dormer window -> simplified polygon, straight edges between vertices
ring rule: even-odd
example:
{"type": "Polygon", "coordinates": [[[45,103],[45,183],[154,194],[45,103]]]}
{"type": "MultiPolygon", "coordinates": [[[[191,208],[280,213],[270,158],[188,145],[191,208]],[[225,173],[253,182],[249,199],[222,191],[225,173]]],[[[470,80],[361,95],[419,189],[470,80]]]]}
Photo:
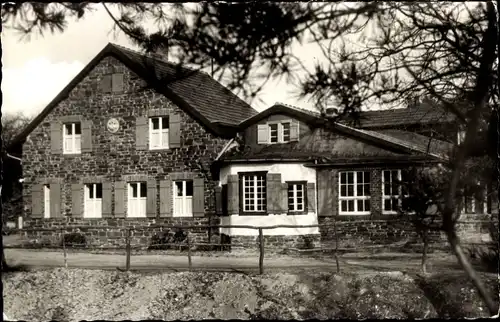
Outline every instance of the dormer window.
{"type": "Polygon", "coordinates": [[[285,143],[290,142],[290,137],[291,121],[286,121],[284,122],[278,122],[268,123],[269,133],[269,143],[285,143]]]}
{"type": "Polygon", "coordinates": [[[297,121],[293,120],[281,120],[279,121],[269,121],[265,123],[258,125],[258,144],[266,144],[287,143],[293,141],[297,141],[298,137],[299,125],[297,121]]]}

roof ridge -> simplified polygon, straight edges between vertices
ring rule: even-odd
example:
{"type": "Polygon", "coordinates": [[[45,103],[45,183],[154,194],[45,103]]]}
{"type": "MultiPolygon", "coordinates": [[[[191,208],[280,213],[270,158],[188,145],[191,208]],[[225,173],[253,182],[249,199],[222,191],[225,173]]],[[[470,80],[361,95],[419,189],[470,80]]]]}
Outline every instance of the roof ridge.
{"type": "Polygon", "coordinates": [[[124,50],[134,54],[140,55],[140,56],[158,61],[170,66],[173,67],[181,66],[182,68],[190,70],[196,72],[203,72],[203,71],[187,66],[183,64],[178,63],[178,64],[172,62],[161,58],[160,56],[156,56],[155,57],[153,53],[146,53],[139,51],[114,43],[110,42],[109,44],[115,47],[120,50],[124,50]]]}
{"type": "Polygon", "coordinates": [[[286,107],[300,111],[302,111],[308,113],[308,112],[313,113],[319,115],[320,115],[320,113],[316,111],[304,108],[303,108],[289,104],[277,101],[276,101],[274,105],[281,105],[285,107],[286,107]]]}

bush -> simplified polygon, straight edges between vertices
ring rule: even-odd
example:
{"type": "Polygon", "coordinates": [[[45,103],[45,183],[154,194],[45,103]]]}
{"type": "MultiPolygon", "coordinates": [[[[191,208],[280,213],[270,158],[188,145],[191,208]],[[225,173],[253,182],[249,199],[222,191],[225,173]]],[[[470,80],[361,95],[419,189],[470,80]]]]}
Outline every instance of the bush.
{"type": "Polygon", "coordinates": [[[84,234],[78,233],[74,232],[76,233],[71,233],[65,234],[63,238],[65,247],[71,247],[75,248],[80,247],[85,247],[87,243],[86,242],[86,238],[84,234]]]}
{"type": "Polygon", "coordinates": [[[466,251],[472,259],[479,261],[484,267],[488,272],[498,273],[499,266],[499,252],[498,245],[499,239],[498,224],[490,221],[488,228],[490,236],[492,240],[491,244],[468,247],[466,247],[466,251]]]}
{"type": "Polygon", "coordinates": [[[175,232],[168,230],[164,232],[160,232],[152,236],[150,243],[149,250],[160,250],[177,249],[181,248],[182,250],[183,245],[186,240],[187,234],[181,229],[177,229],[175,232]],[[176,245],[168,245],[170,244],[178,244],[176,245]]]}

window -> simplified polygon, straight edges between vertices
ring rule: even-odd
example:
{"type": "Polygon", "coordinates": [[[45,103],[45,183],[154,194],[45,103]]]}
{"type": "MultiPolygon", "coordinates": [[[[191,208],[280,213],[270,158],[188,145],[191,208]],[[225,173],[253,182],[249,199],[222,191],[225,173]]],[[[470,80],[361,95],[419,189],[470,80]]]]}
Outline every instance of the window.
{"type": "Polygon", "coordinates": [[[245,174],[241,175],[241,182],[243,202],[243,212],[266,212],[266,174],[264,173],[262,174],[245,174]]]}
{"type": "Polygon", "coordinates": [[[339,185],[340,189],[340,214],[370,214],[370,172],[366,171],[360,171],[354,172],[350,171],[348,172],[340,172],[339,185]]]}
{"type": "Polygon", "coordinates": [[[193,216],[193,181],[189,180],[183,180],[174,182],[173,191],[174,195],[173,202],[173,206],[174,212],[173,216],[180,217],[193,216]]]}
{"type": "Polygon", "coordinates": [[[305,195],[306,197],[306,187],[305,183],[288,183],[288,208],[289,212],[305,212],[306,210],[305,203],[306,205],[305,195]]]}
{"type": "Polygon", "coordinates": [[[275,123],[270,123],[268,124],[269,128],[269,142],[272,143],[285,143],[290,141],[290,133],[291,123],[292,122],[288,121],[287,122],[275,123]]]}
{"type": "Polygon", "coordinates": [[[464,130],[459,130],[457,133],[457,144],[462,144],[464,142],[466,131],[464,130]]]}
{"type": "Polygon", "coordinates": [[[382,210],[384,214],[395,214],[402,205],[402,201],[410,195],[407,189],[403,184],[404,182],[408,182],[406,175],[407,172],[399,170],[383,170],[382,177],[382,196],[383,208],[382,210]]]}
{"type": "Polygon", "coordinates": [[[63,153],[68,154],[72,154],[81,153],[81,123],[67,123],[63,125],[63,153]]]}
{"type": "Polygon", "coordinates": [[[169,121],[168,117],[153,117],[149,119],[149,135],[150,149],[169,149],[169,121]]]}
{"type": "Polygon", "coordinates": [[[147,191],[147,187],[145,182],[133,182],[128,184],[128,217],[146,217],[146,211],[147,191]]]}
{"type": "Polygon", "coordinates": [[[92,184],[86,184],[84,188],[84,218],[102,218],[102,183],[94,183],[92,184]]]}
{"type": "Polygon", "coordinates": [[[50,185],[46,184],[48,185],[44,185],[43,192],[44,190],[44,218],[50,218],[50,185]]]}

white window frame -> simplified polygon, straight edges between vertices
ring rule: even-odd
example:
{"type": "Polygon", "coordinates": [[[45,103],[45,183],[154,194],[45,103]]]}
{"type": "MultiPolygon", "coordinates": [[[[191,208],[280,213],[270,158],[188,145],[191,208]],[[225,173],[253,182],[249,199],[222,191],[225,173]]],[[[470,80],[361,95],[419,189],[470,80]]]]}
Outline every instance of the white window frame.
{"type": "Polygon", "coordinates": [[[63,130],[63,154],[81,154],[81,148],[82,134],[81,136],[82,130],[82,126],[80,122],[72,122],[70,123],[65,123],[64,122],[62,132],[63,130]],[[67,134],[66,131],[66,127],[71,124],[72,134],[67,134]],[[66,144],[66,140],[68,139],[72,140],[71,141],[71,148],[67,149],[66,144]],[[76,125],[79,124],[80,126],[80,134],[76,134],[76,125]],[[77,139],[79,140],[79,144],[77,144],[77,139]]]}
{"type": "Polygon", "coordinates": [[[466,132],[465,130],[458,130],[457,133],[457,145],[458,145],[462,144],[465,138],[466,132]]]}
{"type": "Polygon", "coordinates": [[[102,218],[102,183],[89,183],[84,185],[84,218],[102,218]],[[101,197],[97,199],[97,189],[100,184],[101,191],[101,197]],[[93,198],[90,198],[90,185],[93,189],[93,198]]]}
{"type": "MultiPolygon", "coordinates": [[[[482,209],[481,213],[484,214],[491,214],[492,209],[490,208],[488,213],[488,198],[489,190],[487,185],[485,185],[484,188],[484,198],[483,202],[478,205],[476,202],[476,199],[474,195],[472,196],[463,196],[462,199],[462,203],[461,208],[459,212],[461,214],[467,214],[467,199],[470,199],[471,203],[471,210],[470,214],[475,214],[477,211],[476,207],[482,207],[482,209]]],[[[477,185],[481,185],[480,181],[477,185]]]]}
{"type": "Polygon", "coordinates": [[[166,116],[155,116],[153,117],[149,117],[149,149],[154,150],[169,149],[169,118],[166,116]],[[159,144],[156,148],[152,146],[153,139],[153,135],[159,135],[159,144]],[[159,128],[155,130],[153,127],[153,119],[159,119],[159,128]],[[167,128],[163,129],[163,122],[167,122],[167,128]],[[164,138],[166,138],[166,142],[164,142],[164,138]]]}
{"type": "Polygon", "coordinates": [[[44,218],[51,218],[50,210],[50,186],[49,184],[45,184],[44,186],[43,184],[44,198],[44,218]]]}
{"type": "Polygon", "coordinates": [[[403,195],[403,189],[402,185],[398,185],[397,190],[398,188],[397,194],[390,195],[386,195],[385,192],[385,172],[389,172],[391,175],[391,181],[390,183],[392,187],[392,180],[393,182],[392,173],[393,171],[397,171],[397,180],[402,183],[402,170],[400,169],[385,169],[387,170],[382,170],[382,214],[390,214],[390,215],[399,213],[397,211],[387,210],[384,209],[385,204],[385,200],[396,199],[393,197],[397,196],[397,201],[400,208],[402,207],[402,202],[404,198],[408,198],[409,194],[403,195]]]}
{"type": "Polygon", "coordinates": [[[190,182],[194,184],[192,180],[175,180],[173,183],[173,217],[193,217],[193,203],[194,185],[192,188],[192,192],[191,196],[187,196],[187,183],[190,182]],[[177,183],[182,181],[182,189],[181,196],[178,196],[178,190],[177,183]],[[180,211],[178,210],[180,207],[180,211]]]}
{"type": "Polygon", "coordinates": [[[307,184],[302,182],[289,182],[288,185],[287,192],[287,196],[288,212],[292,212],[292,213],[296,212],[300,213],[306,211],[306,198],[307,198],[306,194],[307,184]],[[302,186],[302,203],[299,203],[297,199],[298,199],[298,190],[299,192],[298,186],[302,186]],[[293,204],[290,203],[289,189],[291,185],[292,189],[293,197],[292,195],[293,204]],[[301,206],[301,209],[298,209],[298,206],[301,206]],[[290,209],[290,205],[292,205],[292,209],[290,209]]]}
{"type": "Polygon", "coordinates": [[[143,218],[147,217],[147,183],[142,181],[137,182],[128,182],[127,187],[128,191],[127,206],[127,217],[132,218],[143,218]],[[133,190],[132,185],[137,184],[137,197],[133,197],[133,190]],[[141,197],[141,187],[143,184],[145,187],[146,195],[141,197]]]}
{"type": "Polygon", "coordinates": [[[265,173],[259,174],[249,174],[241,173],[241,178],[242,182],[241,185],[242,209],[242,213],[262,213],[267,212],[267,177],[265,173]],[[264,191],[260,193],[263,194],[263,198],[258,198],[258,187],[259,189],[258,180],[261,176],[263,184],[264,185],[260,186],[264,191]],[[247,198],[245,191],[246,184],[252,191],[249,192],[250,196],[253,194],[253,198],[247,198]],[[246,208],[246,200],[250,200],[249,204],[250,208],[248,211],[246,208]],[[262,209],[259,209],[258,204],[258,200],[262,200],[262,209]],[[246,179],[250,176],[249,180],[246,179]]]}
{"type": "Polygon", "coordinates": [[[267,122],[268,134],[268,143],[271,144],[286,143],[291,142],[290,135],[291,137],[291,130],[292,120],[287,120],[283,121],[271,121],[267,122]],[[271,139],[271,125],[277,125],[277,142],[272,142],[271,139]],[[284,124],[288,124],[289,126],[289,138],[286,142],[284,139],[284,124]]]}
{"type": "MultiPolygon", "coordinates": [[[[371,176],[370,171],[361,170],[359,171],[339,171],[338,176],[338,207],[340,215],[370,215],[372,207],[371,200],[371,195],[365,196],[357,196],[357,188],[358,182],[357,173],[360,172],[364,174],[367,173],[370,178],[369,191],[371,190],[371,176]],[[353,172],[353,180],[354,188],[353,190],[354,196],[342,196],[341,193],[342,189],[341,188],[342,184],[341,183],[341,177],[343,173],[346,173],[346,180],[348,180],[348,174],[353,172]],[[358,211],[358,200],[370,200],[370,211],[358,211]],[[348,201],[350,200],[354,200],[354,211],[342,211],[342,201],[348,201]]],[[[346,194],[348,190],[346,187],[346,194]]]]}

